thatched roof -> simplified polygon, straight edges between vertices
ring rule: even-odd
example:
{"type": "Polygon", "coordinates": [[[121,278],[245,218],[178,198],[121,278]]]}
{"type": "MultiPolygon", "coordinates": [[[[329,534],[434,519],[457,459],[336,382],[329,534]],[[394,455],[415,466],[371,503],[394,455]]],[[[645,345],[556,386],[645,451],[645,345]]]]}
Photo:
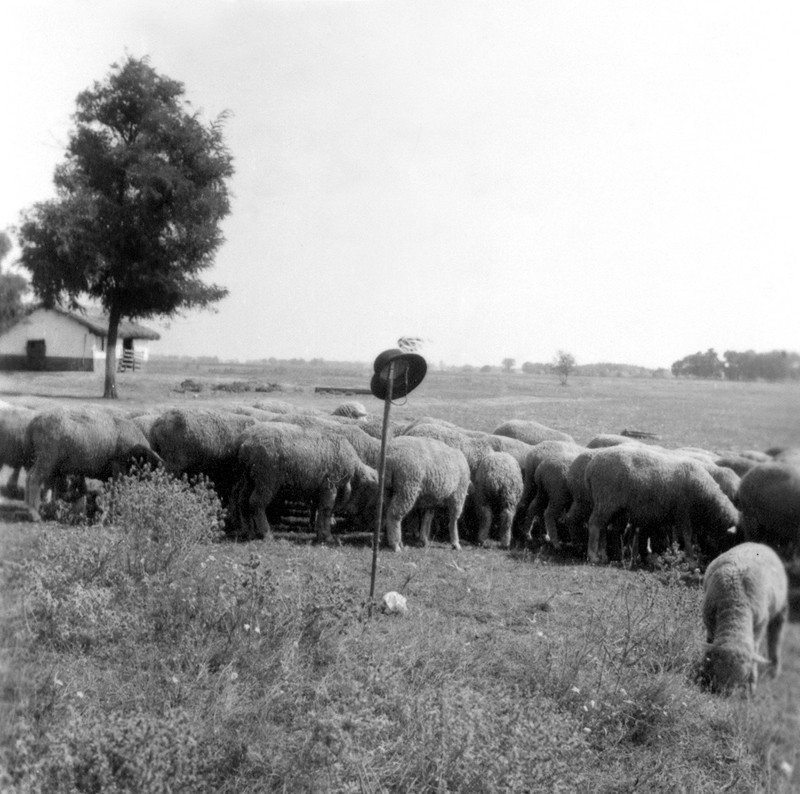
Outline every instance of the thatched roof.
{"type": "MultiPolygon", "coordinates": [[[[83,312],[67,310],[55,307],[53,310],[76,321],[85,326],[96,335],[106,338],[108,330],[108,316],[98,312],[87,311],[83,312]]],[[[134,322],[127,320],[121,320],[118,329],[118,339],[137,339],[156,340],[160,339],[160,333],[134,322]]]]}

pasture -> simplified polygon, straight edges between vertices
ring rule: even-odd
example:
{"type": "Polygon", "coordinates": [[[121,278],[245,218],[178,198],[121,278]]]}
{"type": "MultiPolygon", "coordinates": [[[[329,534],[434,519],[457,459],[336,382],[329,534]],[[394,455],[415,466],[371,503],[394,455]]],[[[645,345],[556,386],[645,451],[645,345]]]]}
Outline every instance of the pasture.
{"type": "MultiPolygon", "coordinates": [[[[599,566],[538,553],[469,547],[454,553],[445,542],[379,556],[377,593],[396,590],[408,597],[408,616],[385,615],[367,604],[372,552],[362,538],[320,548],[305,533],[285,534],[274,541],[200,542],[147,574],[135,573],[117,527],[73,527],[48,522],[0,524],[2,589],[1,648],[0,788],[13,792],[177,791],[194,792],[633,792],[800,792],[800,614],[788,625],[781,678],[761,681],[754,698],[713,696],[695,680],[702,636],[699,586],[668,564],[656,572],[599,566]]],[[[615,378],[571,378],[566,388],[554,377],[432,371],[419,388],[391,410],[393,420],[438,416],[468,428],[490,430],[508,418],[530,418],[571,434],[582,444],[597,433],[635,429],[656,433],[663,445],[762,450],[774,445],[800,445],[800,385],[615,378]]],[[[329,410],[346,399],[357,399],[376,414],[383,405],[370,395],[315,395],[314,385],[368,386],[371,367],[326,364],[214,365],[154,361],[147,372],[118,375],[119,409],[184,404],[247,404],[270,397],[329,410]],[[202,385],[199,392],[175,390],[189,378],[202,385]],[[276,388],[268,394],[245,389],[246,385],[276,388]]],[[[100,375],[27,373],[0,376],[0,400],[31,406],[103,402],[100,375]]],[[[200,521],[196,508],[176,498],[162,520],[200,521]]],[[[156,513],[158,494],[144,494],[136,504],[142,516],[156,513]]]]}

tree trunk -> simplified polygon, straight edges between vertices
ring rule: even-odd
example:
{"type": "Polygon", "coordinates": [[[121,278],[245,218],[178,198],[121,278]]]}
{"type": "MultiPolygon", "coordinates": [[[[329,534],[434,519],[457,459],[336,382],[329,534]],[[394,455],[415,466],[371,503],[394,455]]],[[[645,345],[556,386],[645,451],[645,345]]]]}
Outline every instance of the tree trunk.
{"type": "Polygon", "coordinates": [[[106,342],[105,379],[104,392],[103,397],[107,399],[117,399],[118,395],[116,385],[116,348],[120,318],[120,313],[117,307],[112,306],[109,315],[109,324],[106,342]]]}

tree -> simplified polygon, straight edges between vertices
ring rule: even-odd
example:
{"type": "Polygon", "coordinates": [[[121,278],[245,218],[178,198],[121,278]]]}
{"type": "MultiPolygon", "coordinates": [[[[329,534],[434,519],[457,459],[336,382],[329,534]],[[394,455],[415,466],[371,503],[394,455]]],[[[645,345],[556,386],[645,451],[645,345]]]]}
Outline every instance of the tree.
{"type": "Polygon", "coordinates": [[[502,365],[504,372],[509,373],[512,371],[517,361],[513,358],[504,358],[502,361],[502,365]]]}
{"type": "MultiPolygon", "coordinates": [[[[23,296],[27,290],[28,286],[26,279],[21,275],[8,272],[0,272],[0,333],[15,324],[25,314],[25,306],[23,302],[23,296]]],[[[11,237],[5,232],[0,232],[0,264],[12,249],[11,237]]]]}
{"type": "Polygon", "coordinates": [[[55,170],[56,199],[35,205],[23,215],[20,231],[21,265],[31,272],[33,292],[47,305],[66,304],[75,309],[83,295],[100,302],[109,317],[104,390],[105,398],[116,398],[116,345],[120,320],[176,315],[190,309],[208,308],[227,295],[227,289],[201,281],[200,273],[213,265],[215,253],[224,240],[219,224],[231,209],[226,182],[233,174],[233,159],[224,142],[221,129],[227,116],[224,112],[208,125],[187,108],[183,84],[158,74],[145,59],[129,57],[121,64],[113,64],[107,77],[79,95],[65,161],[55,170]]]}
{"type": "Polygon", "coordinates": [[[553,361],[553,371],[559,375],[561,385],[567,385],[567,380],[569,375],[574,369],[576,365],[576,358],[570,353],[559,349],[553,361]]]}
{"type": "Polygon", "coordinates": [[[724,366],[714,349],[710,348],[704,353],[698,352],[673,363],[671,368],[673,373],[676,377],[687,376],[701,378],[723,378],[724,366]]]}

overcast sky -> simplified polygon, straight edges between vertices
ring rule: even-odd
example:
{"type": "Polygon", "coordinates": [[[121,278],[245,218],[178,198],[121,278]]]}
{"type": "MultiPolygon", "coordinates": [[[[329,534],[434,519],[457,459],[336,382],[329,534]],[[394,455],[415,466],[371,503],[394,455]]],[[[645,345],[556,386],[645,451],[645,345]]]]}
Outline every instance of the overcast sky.
{"type": "Polygon", "coordinates": [[[224,133],[235,160],[233,211],[223,224],[226,240],[207,278],[231,290],[215,314],[201,311],[165,327],[152,352],[241,358],[294,357],[369,361],[403,335],[423,336],[428,360],[450,364],[549,361],[560,348],[572,352],[579,363],[606,361],[664,367],[696,350],[800,349],[800,3],[726,0],[593,1],[299,0],[7,0],[3,7],[0,229],[18,222],[20,211],[53,195],[52,170],[63,158],[76,97],[126,55],[147,56],[157,72],[184,82],[187,97],[208,121],[225,109],[232,112],[224,133]]]}

